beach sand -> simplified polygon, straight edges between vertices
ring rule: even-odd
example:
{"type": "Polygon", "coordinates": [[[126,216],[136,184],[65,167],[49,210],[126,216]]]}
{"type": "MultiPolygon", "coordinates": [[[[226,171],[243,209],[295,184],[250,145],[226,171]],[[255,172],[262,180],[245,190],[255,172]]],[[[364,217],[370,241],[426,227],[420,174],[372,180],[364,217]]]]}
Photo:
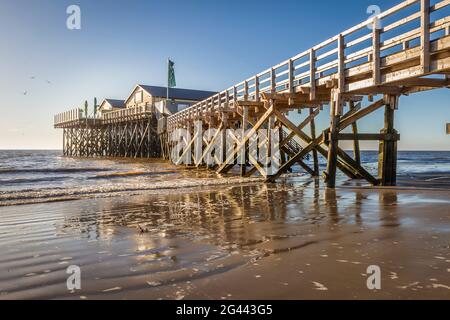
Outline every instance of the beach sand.
{"type": "Polygon", "coordinates": [[[327,190],[319,179],[298,177],[286,179],[276,184],[256,183],[232,186],[216,186],[142,193],[138,196],[115,197],[0,207],[0,299],[450,299],[450,177],[423,176],[412,180],[407,176],[394,188],[355,187],[352,183],[345,183],[335,190],[327,190]],[[81,290],[68,291],[66,268],[74,264],[81,268],[81,290]],[[381,269],[381,290],[369,290],[367,286],[367,268],[373,264],[381,269]]]}

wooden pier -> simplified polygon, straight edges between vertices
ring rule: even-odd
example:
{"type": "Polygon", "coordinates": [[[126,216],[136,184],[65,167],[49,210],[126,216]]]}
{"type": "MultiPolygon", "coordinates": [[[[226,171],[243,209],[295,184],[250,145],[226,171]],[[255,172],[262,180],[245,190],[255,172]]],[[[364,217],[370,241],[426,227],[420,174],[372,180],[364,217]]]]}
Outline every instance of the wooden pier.
{"type": "Polygon", "coordinates": [[[84,157],[117,157],[150,158],[160,157],[161,153],[160,142],[157,133],[157,114],[153,107],[145,106],[140,107],[130,108],[106,113],[97,118],[91,118],[83,117],[81,110],[75,109],[55,116],[55,128],[59,128],[63,129],[63,153],[65,156],[84,157]]]}
{"type": "MultiPolygon", "coordinates": [[[[334,188],[336,183],[336,171],[340,171],[352,179],[363,179],[374,185],[391,186],[396,184],[397,144],[401,135],[394,129],[394,118],[401,96],[438,88],[448,88],[450,84],[450,0],[436,1],[432,3],[428,0],[407,0],[369,20],[361,23],[301,53],[247,79],[184,110],[167,117],[148,110],[124,110],[132,113],[137,111],[134,118],[123,114],[106,115],[104,119],[79,119],[76,114],[69,116],[69,121],[55,120],[55,126],[64,129],[64,153],[68,155],[129,156],[156,155],[169,159],[176,141],[172,141],[173,134],[178,128],[190,131],[191,141],[184,141],[185,146],[191,146],[195,138],[195,123],[200,120],[205,130],[215,128],[218,132],[209,140],[202,139],[203,155],[198,162],[193,151],[190,155],[196,167],[205,166],[205,155],[217,141],[226,135],[226,129],[237,129],[248,130],[241,137],[234,136],[234,145],[216,166],[208,166],[219,174],[226,174],[236,166],[240,166],[240,174],[247,177],[256,174],[264,175],[267,181],[274,181],[297,165],[313,176],[319,176],[319,155],[327,159],[327,166],[323,175],[329,188],[334,188]],[[263,169],[264,165],[249,152],[249,142],[259,130],[278,130],[281,164],[276,171],[269,174],[263,169]],[[374,176],[365,169],[361,162],[360,141],[379,141],[379,161],[378,176],[374,176]],[[379,132],[363,133],[358,125],[359,121],[371,116],[378,110],[384,110],[384,123],[379,132]],[[329,111],[329,127],[316,133],[316,120],[318,115],[324,112],[326,106],[329,111]],[[353,155],[342,149],[338,142],[348,140],[353,142],[353,155]],[[140,149],[144,140],[150,145],[158,141],[158,148],[140,149]],[[301,113],[300,122],[294,124],[290,112],[301,113]],[[308,155],[312,155],[312,167],[303,160],[308,155]],[[243,154],[246,163],[240,164],[235,160],[243,154]],[[139,132],[136,138],[132,132],[139,132]]],[[[267,133],[267,140],[257,142],[265,145],[269,157],[271,153],[271,135],[267,133]]]]}
{"type": "MultiPolygon", "coordinates": [[[[222,130],[226,128],[252,128],[249,132],[236,143],[233,151],[223,163],[214,169],[220,174],[225,174],[233,168],[233,159],[244,149],[248,155],[248,141],[260,128],[277,128],[284,137],[280,143],[283,162],[278,172],[266,176],[267,181],[274,181],[297,164],[311,175],[318,175],[318,154],[327,159],[327,167],[323,175],[329,188],[335,186],[337,169],[352,179],[365,179],[373,185],[391,186],[396,184],[397,144],[400,136],[394,127],[394,115],[399,106],[399,97],[426,90],[450,87],[450,28],[449,1],[439,1],[432,5],[429,0],[407,0],[369,20],[357,25],[320,44],[227,89],[214,96],[167,118],[167,126],[169,133],[179,128],[192,130],[195,121],[200,120],[208,127],[213,126],[222,130]],[[379,172],[377,177],[372,176],[361,164],[359,141],[379,141],[379,172]],[[379,109],[384,109],[384,126],[376,133],[359,133],[358,121],[368,117],[379,109]],[[321,132],[315,132],[315,118],[324,110],[324,106],[329,106],[329,127],[321,132]],[[339,141],[353,140],[353,157],[339,146],[339,141]],[[301,112],[305,117],[299,123],[293,123],[288,114],[293,111],[301,112]],[[301,148],[295,153],[285,147],[290,142],[301,144],[301,148]],[[302,159],[307,154],[313,154],[313,167],[309,167],[302,159]],[[430,20],[441,13],[441,18],[430,20]],[[304,128],[309,126],[309,133],[304,128]],[[350,133],[344,132],[349,127],[350,133]]],[[[256,173],[265,174],[260,163],[249,159],[240,173],[247,176],[256,173]]],[[[216,142],[208,140],[205,149],[216,142]]]]}

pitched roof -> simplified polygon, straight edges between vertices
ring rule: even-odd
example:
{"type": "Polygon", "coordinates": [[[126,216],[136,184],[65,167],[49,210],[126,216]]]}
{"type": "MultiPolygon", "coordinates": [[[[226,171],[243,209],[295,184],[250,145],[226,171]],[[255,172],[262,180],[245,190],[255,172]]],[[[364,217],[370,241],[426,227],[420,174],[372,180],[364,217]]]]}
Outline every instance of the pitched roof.
{"type": "Polygon", "coordinates": [[[105,99],[105,101],[109,103],[112,107],[117,108],[124,108],[125,106],[125,102],[124,100],[110,99],[105,99]]]}
{"type": "MultiPolygon", "coordinates": [[[[218,93],[217,92],[198,90],[187,89],[175,88],[169,88],[169,99],[191,100],[200,101],[210,97],[218,93]]],[[[165,98],[167,95],[167,87],[150,86],[144,85],[138,85],[143,89],[154,97],[158,97],[165,98]]]]}

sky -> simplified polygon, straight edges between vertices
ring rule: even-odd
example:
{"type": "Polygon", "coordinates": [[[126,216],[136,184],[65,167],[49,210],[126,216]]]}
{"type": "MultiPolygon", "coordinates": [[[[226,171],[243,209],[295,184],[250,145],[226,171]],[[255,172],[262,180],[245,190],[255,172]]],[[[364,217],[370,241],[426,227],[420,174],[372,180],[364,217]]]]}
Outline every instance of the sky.
{"type": "MultiPolygon", "coordinates": [[[[298,0],[179,0],[167,1],[143,0],[0,0],[0,149],[62,149],[62,132],[53,128],[53,115],[82,105],[88,99],[91,105],[94,98],[126,98],[137,83],[166,86],[166,61],[168,57],[174,60],[178,87],[220,91],[317,44],[367,19],[367,7],[376,4],[384,11],[401,1],[397,0],[302,1],[298,0]],[[66,8],[71,5],[78,5],[81,10],[81,30],[68,30],[66,8]]],[[[445,124],[450,121],[450,89],[440,89],[401,98],[395,125],[401,136],[399,150],[450,150],[450,135],[445,135],[445,124]]],[[[382,125],[382,113],[360,122],[360,127],[369,132],[379,132],[382,125]]],[[[320,116],[319,127],[327,126],[327,116],[320,116]]],[[[362,147],[372,149],[377,146],[366,144],[362,147]]]]}

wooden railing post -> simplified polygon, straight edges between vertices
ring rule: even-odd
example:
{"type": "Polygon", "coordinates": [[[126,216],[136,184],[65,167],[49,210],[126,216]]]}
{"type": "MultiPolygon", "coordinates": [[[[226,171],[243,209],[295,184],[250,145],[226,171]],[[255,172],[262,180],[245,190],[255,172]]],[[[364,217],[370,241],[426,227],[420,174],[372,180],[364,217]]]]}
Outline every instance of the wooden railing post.
{"type": "Polygon", "coordinates": [[[276,92],[276,73],[274,68],[271,68],[270,74],[271,82],[271,92],[274,93],[276,92]]]}
{"type": "Polygon", "coordinates": [[[311,85],[310,92],[310,100],[315,100],[316,96],[316,60],[315,53],[314,49],[311,49],[310,52],[310,87],[311,85]]]}
{"type": "Polygon", "coordinates": [[[423,73],[428,73],[430,70],[430,0],[421,0],[421,58],[421,65],[423,73]]]}
{"type": "Polygon", "coordinates": [[[244,81],[244,100],[248,100],[248,94],[249,90],[248,81],[244,81]]]}
{"type": "MultiPolygon", "coordinates": [[[[294,64],[292,59],[289,59],[288,66],[288,79],[289,93],[293,94],[294,92],[295,94],[294,85],[294,64]]],[[[289,105],[293,105],[294,104],[294,100],[293,98],[289,98],[289,105]]]]}
{"type": "Polygon", "coordinates": [[[288,79],[289,91],[291,94],[294,93],[294,65],[292,59],[289,59],[288,66],[288,79]]]}
{"type": "Polygon", "coordinates": [[[224,108],[228,108],[227,109],[229,108],[230,98],[229,90],[226,91],[225,99],[225,103],[224,108]]]}
{"type": "Polygon", "coordinates": [[[257,76],[256,75],[254,80],[255,84],[255,101],[260,101],[260,95],[259,84],[260,86],[259,81],[259,77],[257,76]]]}
{"type": "Polygon", "coordinates": [[[378,17],[374,17],[372,24],[372,44],[373,48],[372,55],[372,66],[373,84],[375,85],[379,85],[381,80],[380,57],[380,35],[381,31],[379,27],[379,19],[378,17]]]}
{"type": "Polygon", "coordinates": [[[338,87],[341,93],[345,92],[345,48],[344,37],[340,33],[338,40],[338,74],[339,78],[338,81],[338,87]]]}

